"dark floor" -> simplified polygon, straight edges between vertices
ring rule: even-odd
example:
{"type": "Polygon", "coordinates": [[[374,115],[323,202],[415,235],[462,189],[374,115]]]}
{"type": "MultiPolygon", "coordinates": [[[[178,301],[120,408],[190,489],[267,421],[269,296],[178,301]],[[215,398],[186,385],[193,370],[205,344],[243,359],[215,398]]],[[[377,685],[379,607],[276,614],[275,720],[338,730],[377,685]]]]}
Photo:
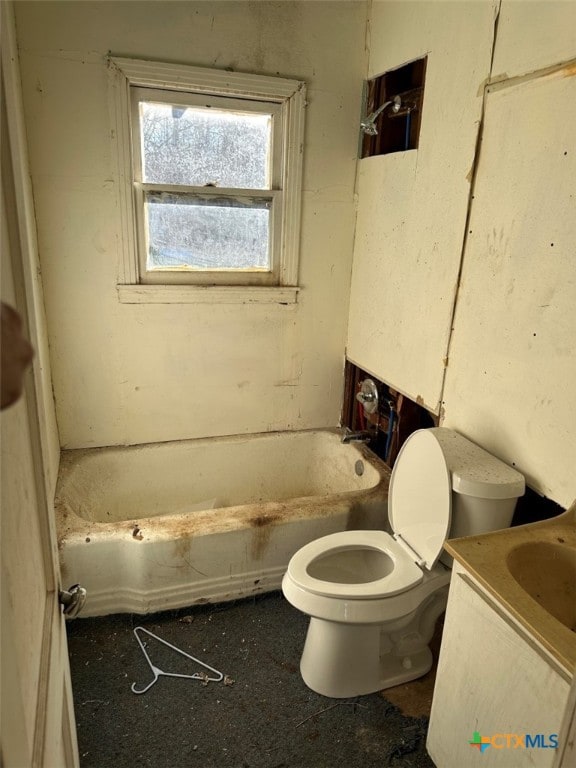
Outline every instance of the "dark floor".
{"type": "MultiPolygon", "coordinates": [[[[306,688],[299,674],[299,664],[308,618],[291,607],[278,592],[250,599],[146,616],[122,615],[73,621],[67,624],[81,768],[135,768],[142,765],[157,768],[320,768],[388,766],[434,768],[424,744],[434,675],[385,692],[346,700],[327,699],[306,688]],[[226,683],[162,677],[142,696],[131,692],[133,682],[143,688],[153,676],[133,633],[134,626],[141,626],[230,677],[226,683]]],[[[202,669],[147,636],[151,660],[161,670],[189,674],[202,669]]]]}

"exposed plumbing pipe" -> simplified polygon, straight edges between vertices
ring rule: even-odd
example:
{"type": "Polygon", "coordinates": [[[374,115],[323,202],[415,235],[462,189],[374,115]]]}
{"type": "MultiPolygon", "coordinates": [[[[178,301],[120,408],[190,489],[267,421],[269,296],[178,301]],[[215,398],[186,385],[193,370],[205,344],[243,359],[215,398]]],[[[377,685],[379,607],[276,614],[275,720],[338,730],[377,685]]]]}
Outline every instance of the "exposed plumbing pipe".
{"type": "Polygon", "coordinates": [[[384,458],[385,456],[385,461],[388,461],[391,447],[393,433],[395,427],[396,413],[393,401],[391,399],[387,401],[389,409],[388,428],[386,440],[384,458]]]}
{"type": "Polygon", "coordinates": [[[398,113],[401,107],[401,99],[398,95],[392,99],[387,101],[383,104],[375,111],[361,121],[360,126],[364,133],[372,136],[377,135],[378,131],[375,124],[376,120],[383,111],[391,104],[393,112],[398,113]]]}

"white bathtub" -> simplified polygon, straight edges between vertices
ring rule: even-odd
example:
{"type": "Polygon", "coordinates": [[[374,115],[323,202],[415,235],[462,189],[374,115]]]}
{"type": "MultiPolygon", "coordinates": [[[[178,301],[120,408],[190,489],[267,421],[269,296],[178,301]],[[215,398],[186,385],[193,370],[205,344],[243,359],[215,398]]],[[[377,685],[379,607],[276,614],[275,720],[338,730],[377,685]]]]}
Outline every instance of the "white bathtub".
{"type": "Polygon", "coordinates": [[[339,430],[315,430],[203,439],[139,446],[63,451],[56,495],[57,531],[63,582],[65,587],[78,582],[88,590],[88,601],[81,615],[90,616],[121,612],[145,613],[209,602],[223,601],[279,588],[290,557],[303,545],[320,536],[346,529],[376,529],[386,526],[389,468],[362,444],[342,444],[339,430]]]}

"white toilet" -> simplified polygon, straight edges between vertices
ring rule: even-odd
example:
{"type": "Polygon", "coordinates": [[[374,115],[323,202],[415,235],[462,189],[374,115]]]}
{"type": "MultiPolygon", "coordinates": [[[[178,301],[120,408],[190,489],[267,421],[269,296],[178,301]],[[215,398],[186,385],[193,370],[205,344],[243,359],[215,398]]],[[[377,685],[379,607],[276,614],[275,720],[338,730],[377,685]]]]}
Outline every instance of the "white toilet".
{"type": "Polygon", "coordinates": [[[438,562],[445,539],[477,534],[509,527],[518,497],[524,494],[525,482],[521,474],[454,431],[446,428],[422,429],[410,435],[400,451],[392,473],[388,497],[389,519],[394,534],[374,530],[346,531],[325,536],[302,547],[291,559],[281,587],[288,602],[311,617],[301,662],[301,674],[307,686],[326,697],[345,698],[374,692],[423,676],[431,667],[432,657],[429,645],[437,618],[445,609],[450,578],[450,558],[446,555],[438,562]]]}

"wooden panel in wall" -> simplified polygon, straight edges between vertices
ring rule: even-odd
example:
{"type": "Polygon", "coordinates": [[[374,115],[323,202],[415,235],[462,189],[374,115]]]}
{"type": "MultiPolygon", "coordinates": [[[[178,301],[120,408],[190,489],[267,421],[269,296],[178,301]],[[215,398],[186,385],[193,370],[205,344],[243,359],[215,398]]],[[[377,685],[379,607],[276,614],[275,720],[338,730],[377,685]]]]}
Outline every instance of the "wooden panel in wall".
{"type": "Polygon", "coordinates": [[[499,11],[498,29],[492,71],[492,78],[508,78],[533,72],[553,64],[568,61],[576,56],[576,4],[571,0],[533,0],[529,2],[519,2],[515,0],[502,0],[499,11]]]}
{"type": "Polygon", "coordinates": [[[576,175],[576,79],[574,65],[564,66],[552,74],[488,87],[482,147],[476,180],[444,396],[447,426],[454,426],[523,472],[532,488],[567,507],[576,496],[573,458],[576,454],[576,401],[574,397],[576,318],[576,276],[573,257],[576,238],[576,201],[573,194],[576,175]]]}
{"type": "Polygon", "coordinates": [[[439,414],[446,353],[461,257],[484,84],[489,73],[494,31],[495,7],[492,3],[450,4],[449,10],[440,3],[374,3],[371,10],[369,79],[427,55],[426,80],[418,149],[359,160],[358,189],[359,200],[354,253],[347,351],[348,359],[432,412],[439,414]]]}

